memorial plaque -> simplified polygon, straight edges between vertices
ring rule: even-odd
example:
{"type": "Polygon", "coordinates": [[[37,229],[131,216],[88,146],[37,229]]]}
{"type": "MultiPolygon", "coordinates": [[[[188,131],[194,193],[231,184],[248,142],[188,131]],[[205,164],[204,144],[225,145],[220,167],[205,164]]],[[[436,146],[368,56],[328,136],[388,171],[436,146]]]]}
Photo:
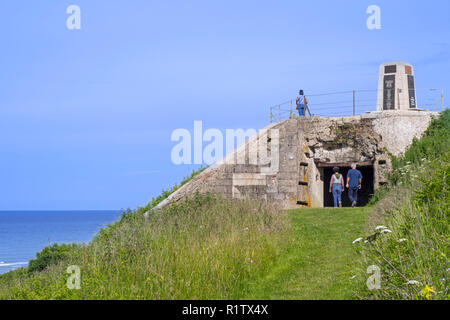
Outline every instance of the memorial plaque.
{"type": "Polygon", "coordinates": [[[395,65],[387,65],[389,66],[385,66],[385,74],[394,73],[396,73],[397,69],[397,66],[395,65]]]}
{"type": "Polygon", "coordinates": [[[412,67],[410,66],[405,66],[405,73],[408,75],[412,75],[412,67]]]}
{"type": "Polygon", "coordinates": [[[394,110],[395,108],[395,75],[386,75],[385,74],[383,84],[384,82],[383,89],[383,110],[394,110]]]}
{"type": "Polygon", "coordinates": [[[409,100],[409,107],[412,108],[416,108],[415,88],[414,80],[414,76],[410,75],[407,76],[408,82],[409,100]]]}

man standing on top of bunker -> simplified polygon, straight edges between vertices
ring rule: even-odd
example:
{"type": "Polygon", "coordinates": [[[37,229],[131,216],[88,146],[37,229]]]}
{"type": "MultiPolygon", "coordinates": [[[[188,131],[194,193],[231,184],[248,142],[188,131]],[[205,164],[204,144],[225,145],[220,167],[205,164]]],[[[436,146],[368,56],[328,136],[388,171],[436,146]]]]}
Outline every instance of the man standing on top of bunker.
{"type": "Polygon", "coordinates": [[[298,110],[299,114],[299,116],[305,116],[305,109],[307,105],[308,101],[306,97],[304,96],[304,92],[305,91],[301,90],[299,92],[299,97],[297,97],[296,102],[296,109],[298,110]]]}
{"type": "Polygon", "coordinates": [[[348,171],[347,176],[347,181],[346,186],[348,190],[348,194],[352,207],[354,207],[357,205],[358,191],[361,187],[363,177],[360,171],[356,169],[356,164],[352,163],[351,167],[352,169],[348,171]]]}

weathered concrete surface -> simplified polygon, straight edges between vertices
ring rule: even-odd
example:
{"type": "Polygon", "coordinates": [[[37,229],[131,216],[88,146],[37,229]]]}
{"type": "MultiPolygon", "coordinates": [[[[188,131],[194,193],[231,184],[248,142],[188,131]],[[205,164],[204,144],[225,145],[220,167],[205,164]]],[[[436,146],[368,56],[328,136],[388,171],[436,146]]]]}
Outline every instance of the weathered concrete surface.
{"type": "Polygon", "coordinates": [[[438,114],[425,111],[416,110],[414,111],[392,111],[374,112],[361,116],[364,118],[372,119],[374,130],[383,137],[383,146],[390,152],[395,155],[398,155],[404,152],[407,147],[411,144],[413,138],[419,138],[428,127],[432,116],[436,116],[438,114]]]}
{"type": "Polygon", "coordinates": [[[368,113],[359,116],[345,117],[307,117],[295,118],[276,124],[269,125],[220,161],[195,177],[161,203],[160,207],[172,202],[176,202],[195,192],[206,193],[219,193],[230,199],[239,199],[245,197],[251,197],[270,202],[276,202],[284,208],[293,208],[305,206],[318,207],[323,206],[323,170],[319,164],[325,164],[359,162],[373,163],[375,188],[381,183],[385,182],[385,176],[391,167],[388,152],[398,156],[410,145],[414,137],[420,137],[436,114],[424,111],[385,111],[368,113]],[[245,159],[244,163],[236,164],[238,158],[245,159]],[[251,155],[257,155],[257,160],[251,155]]]}

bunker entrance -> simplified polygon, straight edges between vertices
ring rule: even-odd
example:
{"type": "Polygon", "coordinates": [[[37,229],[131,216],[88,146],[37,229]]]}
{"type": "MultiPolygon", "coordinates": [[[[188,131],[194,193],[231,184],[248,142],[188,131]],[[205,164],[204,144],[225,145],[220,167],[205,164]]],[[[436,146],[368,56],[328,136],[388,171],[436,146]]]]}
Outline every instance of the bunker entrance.
{"type": "MultiPolygon", "coordinates": [[[[358,206],[363,206],[367,205],[373,195],[374,191],[374,169],[372,164],[367,164],[358,165],[357,169],[361,171],[363,177],[362,182],[362,188],[358,192],[358,206]]],[[[329,191],[330,180],[333,173],[333,167],[338,166],[340,169],[339,173],[343,174],[344,182],[346,186],[346,181],[347,173],[351,168],[351,163],[345,164],[341,163],[333,164],[328,163],[326,164],[319,164],[319,168],[320,166],[323,171],[324,183],[324,191],[323,189],[324,194],[323,201],[324,207],[333,207],[334,205],[333,195],[329,191]]],[[[348,197],[348,191],[346,187],[342,194],[342,203],[343,207],[350,207],[351,203],[348,197]]]]}

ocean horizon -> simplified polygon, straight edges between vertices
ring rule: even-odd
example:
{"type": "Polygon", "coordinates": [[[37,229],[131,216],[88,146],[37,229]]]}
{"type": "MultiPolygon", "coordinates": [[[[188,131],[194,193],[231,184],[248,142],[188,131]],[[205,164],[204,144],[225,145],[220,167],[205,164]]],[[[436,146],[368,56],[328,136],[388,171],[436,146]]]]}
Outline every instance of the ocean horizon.
{"type": "Polygon", "coordinates": [[[29,260],[34,259],[37,253],[47,246],[56,243],[75,243],[80,244],[90,242],[99,230],[118,220],[123,210],[50,210],[22,211],[6,210],[0,212],[0,274],[28,265],[29,260]]]}

